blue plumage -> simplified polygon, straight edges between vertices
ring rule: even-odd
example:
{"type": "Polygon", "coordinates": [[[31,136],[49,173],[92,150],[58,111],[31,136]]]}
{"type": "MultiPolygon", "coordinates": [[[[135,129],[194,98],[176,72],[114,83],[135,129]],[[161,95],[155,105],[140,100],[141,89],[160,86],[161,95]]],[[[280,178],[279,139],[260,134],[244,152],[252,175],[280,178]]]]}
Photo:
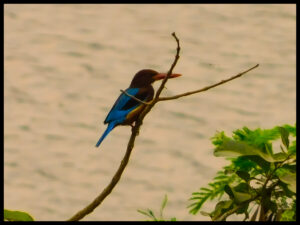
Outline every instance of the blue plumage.
{"type": "MultiPolygon", "coordinates": [[[[127,95],[123,93],[122,93],[117,100],[109,113],[106,118],[104,122],[105,124],[110,122],[115,121],[123,122],[126,118],[127,114],[139,105],[140,104],[136,104],[132,107],[128,109],[123,107],[132,99],[132,98],[127,95]]],[[[129,88],[125,91],[129,94],[134,96],[139,92],[139,88],[129,88]]]]}
{"type": "MultiPolygon", "coordinates": [[[[118,125],[131,125],[138,119],[139,113],[143,110],[145,105],[131,97],[123,93],[122,93],[117,100],[108,114],[103,124],[108,124],[108,127],[98,141],[95,147],[98,147],[106,136],[118,125]]],[[[153,99],[154,94],[154,90],[151,84],[155,81],[163,79],[168,75],[165,73],[159,73],[153,70],[149,69],[145,69],[136,73],[129,87],[125,91],[129,94],[142,101],[147,102],[153,99]]],[[[180,74],[171,74],[169,78],[181,76],[180,74]]]]}
{"type": "MultiPolygon", "coordinates": [[[[138,102],[134,100],[134,104],[131,103],[133,99],[127,95],[123,93],[122,93],[117,100],[110,111],[106,118],[104,122],[104,124],[108,123],[108,127],[100,138],[96,145],[96,147],[100,147],[99,146],[103,140],[113,128],[125,122],[128,114],[139,106],[141,103],[138,102]]],[[[138,88],[129,88],[125,91],[129,94],[135,96],[137,95],[140,89],[138,88]]]]}
{"type": "Polygon", "coordinates": [[[108,126],[104,133],[103,134],[98,141],[96,145],[96,147],[100,147],[99,146],[104,139],[107,135],[109,133],[111,132],[109,131],[113,131],[112,130],[115,126],[115,122],[111,122],[108,126]]]}

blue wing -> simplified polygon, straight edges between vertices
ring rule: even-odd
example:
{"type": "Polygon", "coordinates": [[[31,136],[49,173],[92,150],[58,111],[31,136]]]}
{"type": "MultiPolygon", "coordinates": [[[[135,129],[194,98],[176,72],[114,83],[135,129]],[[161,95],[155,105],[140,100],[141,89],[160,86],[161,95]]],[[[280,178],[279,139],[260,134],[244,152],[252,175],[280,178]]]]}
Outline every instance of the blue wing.
{"type": "MultiPolygon", "coordinates": [[[[117,100],[108,114],[104,122],[105,124],[108,123],[108,126],[98,141],[95,147],[99,147],[99,146],[106,136],[118,125],[123,123],[126,119],[128,114],[141,105],[141,103],[123,93],[122,93],[117,100]]],[[[138,88],[129,88],[125,90],[129,94],[134,96],[139,99],[143,101],[151,100],[153,97],[153,88],[149,90],[148,89],[138,88]]]]}
{"type": "MultiPolygon", "coordinates": [[[[122,93],[117,100],[110,111],[106,118],[104,122],[105,124],[114,121],[118,123],[123,123],[126,118],[127,114],[133,110],[141,104],[127,95],[123,93],[122,93]]],[[[125,91],[129,94],[135,96],[138,94],[139,90],[139,88],[129,88],[125,91]]]]}
{"type": "Polygon", "coordinates": [[[107,128],[98,141],[96,145],[96,147],[100,147],[99,146],[106,136],[112,131],[115,126],[115,123],[113,122],[111,122],[108,126],[107,128]]]}

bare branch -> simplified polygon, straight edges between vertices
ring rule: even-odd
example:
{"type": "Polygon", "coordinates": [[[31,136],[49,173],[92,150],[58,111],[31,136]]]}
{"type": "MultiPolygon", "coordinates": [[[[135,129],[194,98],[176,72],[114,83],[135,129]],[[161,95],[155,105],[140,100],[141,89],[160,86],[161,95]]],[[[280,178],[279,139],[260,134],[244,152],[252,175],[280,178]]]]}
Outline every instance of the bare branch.
{"type": "Polygon", "coordinates": [[[173,70],[176,65],[179,58],[180,46],[179,40],[176,35],[174,31],[172,34],[172,35],[175,39],[177,43],[177,50],[174,62],[173,63],[167,74],[167,75],[163,80],[159,88],[156,93],[155,97],[154,99],[156,103],[157,101],[159,97],[159,96],[164,88],[167,81],[172,73],[173,70]]]}
{"type": "Polygon", "coordinates": [[[99,206],[102,202],[111,192],[120,179],[123,172],[129,160],[131,152],[134,146],[134,142],[136,137],[138,133],[139,127],[135,126],[132,130],[132,134],[129,141],[127,148],[127,150],[121,163],[118,169],[113,177],[111,181],[103,191],[87,206],[83,209],[78,212],[67,221],[78,221],[90,213],[93,212],[94,209],[99,206]]]}
{"type": "Polygon", "coordinates": [[[129,94],[125,91],[121,89],[120,91],[128,96],[141,103],[145,105],[149,105],[150,103],[145,102],[139,99],[134,96],[129,94]]]}
{"type": "Polygon", "coordinates": [[[90,213],[103,202],[104,199],[109,195],[120,179],[125,168],[128,163],[130,156],[134,146],[135,140],[139,133],[140,128],[143,122],[144,117],[146,116],[158,101],[162,101],[176,99],[185,96],[208,90],[209,89],[227,82],[241,76],[247,72],[259,66],[257,65],[248,70],[233,77],[202,89],[191,92],[189,92],[171,97],[161,98],[159,97],[174,68],[176,65],[179,58],[180,48],[179,40],[173,31],[172,35],[175,39],[177,43],[177,49],[174,61],[169,70],[167,76],[163,80],[153,100],[149,103],[144,102],[122,90],[120,91],[141,103],[147,105],[144,109],[139,115],[138,119],[136,120],[135,124],[132,128],[131,136],[127,145],[127,149],[123,159],[122,160],[118,169],[114,175],[111,181],[95,199],[87,206],[83,209],[78,212],[67,221],[76,221],[80,220],[90,213]]]}
{"type": "Polygon", "coordinates": [[[145,108],[139,116],[132,129],[132,133],[128,143],[126,152],[122,161],[118,169],[113,177],[111,181],[103,191],[87,206],[83,209],[78,212],[67,221],[78,221],[80,220],[90,213],[97,207],[101,204],[104,199],[109,195],[120,179],[123,172],[125,168],[128,163],[131,153],[133,149],[136,137],[139,133],[139,130],[143,122],[143,120],[146,115],[157,102],[160,94],[179,58],[179,53],[180,49],[179,45],[179,41],[174,33],[172,33],[173,37],[177,40],[177,52],[173,63],[166,77],[163,81],[154,99],[150,104],[146,104],[145,108]]]}
{"type": "Polygon", "coordinates": [[[159,101],[162,101],[178,99],[179,98],[194,94],[201,92],[203,92],[215,87],[223,84],[230,81],[242,76],[243,75],[252,70],[258,67],[260,65],[258,64],[249,69],[236,75],[225,80],[223,80],[217,83],[194,91],[188,92],[181,94],[169,97],[165,97],[159,98],[158,102],[159,101]]]}

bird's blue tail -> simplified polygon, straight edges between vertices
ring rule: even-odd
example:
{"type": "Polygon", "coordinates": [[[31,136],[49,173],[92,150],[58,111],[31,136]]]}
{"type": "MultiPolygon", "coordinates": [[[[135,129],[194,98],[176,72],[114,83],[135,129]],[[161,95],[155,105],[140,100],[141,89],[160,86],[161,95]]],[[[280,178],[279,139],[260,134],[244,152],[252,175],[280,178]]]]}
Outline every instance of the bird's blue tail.
{"type": "Polygon", "coordinates": [[[107,135],[107,134],[111,133],[109,132],[113,130],[112,129],[115,127],[115,123],[113,122],[111,123],[109,123],[107,128],[103,134],[98,141],[96,145],[96,147],[100,147],[99,146],[103,140],[107,135]]]}

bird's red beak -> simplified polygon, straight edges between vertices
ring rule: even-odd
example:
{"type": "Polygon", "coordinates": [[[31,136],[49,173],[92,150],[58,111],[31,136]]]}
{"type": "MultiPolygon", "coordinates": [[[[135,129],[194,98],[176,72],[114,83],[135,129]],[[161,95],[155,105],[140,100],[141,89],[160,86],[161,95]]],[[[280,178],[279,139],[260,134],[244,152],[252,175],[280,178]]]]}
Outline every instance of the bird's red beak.
{"type": "MultiPolygon", "coordinates": [[[[153,78],[155,79],[153,80],[159,80],[164,79],[167,75],[167,73],[160,73],[156,74],[153,78]]],[[[169,78],[173,78],[178,77],[183,75],[180,74],[171,74],[169,78]]]]}

